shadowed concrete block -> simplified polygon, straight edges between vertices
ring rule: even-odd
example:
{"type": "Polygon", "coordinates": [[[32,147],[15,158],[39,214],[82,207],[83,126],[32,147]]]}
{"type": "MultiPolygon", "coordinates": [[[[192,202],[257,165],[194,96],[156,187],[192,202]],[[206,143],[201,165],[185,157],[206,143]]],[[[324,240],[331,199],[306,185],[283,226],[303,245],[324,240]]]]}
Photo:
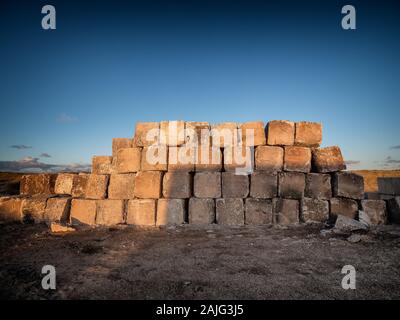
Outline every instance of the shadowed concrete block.
{"type": "Polygon", "coordinates": [[[268,122],[266,130],[267,132],[267,145],[293,145],[294,143],[295,127],[294,122],[282,120],[276,120],[268,122]]]}
{"type": "Polygon", "coordinates": [[[308,173],[311,169],[311,150],[310,148],[295,146],[286,146],[284,149],[284,171],[291,171],[308,173]]]}
{"type": "Polygon", "coordinates": [[[389,221],[393,223],[400,224],[400,196],[397,196],[397,197],[390,199],[387,201],[388,213],[389,221]]]}
{"type": "Polygon", "coordinates": [[[94,174],[90,174],[86,184],[85,197],[89,199],[105,199],[107,195],[107,189],[109,180],[109,176],[107,175],[94,174]]]}
{"type": "Polygon", "coordinates": [[[275,218],[276,224],[286,225],[295,224],[299,222],[299,201],[293,199],[273,198],[273,207],[275,218]]]}
{"type": "Polygon", "coordinates": [[[24,198],[22,202],[22,220],[25,222],[29,222],[40,223],[44,221],[45,221],[45,212],[47,199],[48,197],[44,195],[36,195],[38,196],[33,196],[28,198],[24,198]]]}
{"type": "Polygon", "coordinates": [[[307,222],[326,222],[329,218],[329,202],[326,200],[317,199],[313,198],[302,198],[301,203],[301,209],[300,213],[302,221],[307,222]]]}
{"type": "Polygon", "coordinates": [[[238,146],[230,146],[224,148],[224,167],[225,171],[234,171],[240,168],[248,168],[249,170],[253,168],[254,161],[254,157],[253,153],[252,148],[240,145],[238,146]]]}
{"type": "Polygon", "coordinates": [[[225,225],[244,225],[244,210],[243,199],[239,198],[225,198],[223,199],[216,199],[216,220],[218,224],[225,225]]]}
{"type": "Polygon", "coordinates": [[[254,199],[248,198],[245,202],[245,224],[252,225],[273,224],[273,213],[272,200],[260,199],[254,199]]]}
{"type": "Polygon", "coordinates": [[[145,147],[142,149],[141,158],[141,171],[167,171],[168,167],[168,147],[164,145],[154,145],[156,146],[145,147]]]}
{"type": "Polygon", "coordinates": [[[124,218],[125,204],[124,200],[115,200],[108,199],[104,200],[96,200],[97,209],[96,220],[96,224],[108,226],[120,224],[124,223],[124,218]]]}
{"type": "Polygon", "coordinates": [[[185,122],[180,120],[176,120],[174,121],[164,121],[160,122],[160,143],[164,145],[170,146],[179,146],[184,144],[185,142],[185,122]]]}
{"type": "Polygon", "coordinates": [[[222,194],[223,198],[246,198],[249,193],[249,180],[247,175],[237,175],[231,172],[222,172],[222,194]]]}
{"type": "Polygon", "coordinates": [[[92,159],[92,171],[90,171],[94,174],[110,174],[115,172],[115,167],[113,163],[113,157],[111,156],[93,156],[92,159]]]}
{"type": "Polygon", "coordinates": [[[306,175],[305,197],[312,198],[320,199],[324,199],[328,200],[332,197],[331,178],[329,174],[310,173],[306,175]]]}
{"type": "Polygon", "coordinates": [[[85,197],[85,193],[87,182],[90,176],[90,174],[83,173],[79,173],[79,174],[74,176],[72,191],[72,196],[75,197],[80,198],[85,197]]]}
{"type": "Polygon", "coordinates": [[[157,171],[141,171],[136,174],[134,190],[134,195],[138,198],[142,198],[157,199],[161,197],[162,173],[163,172],[157,171]]]}
{"type": "Polygon", "coordinates": [[[278,177],[277,173],[266,172],[260,171],[256,171],[251,174],[250,181],[250,196],[254,198],[273,198],[277,196],[278,190],[278,177]]]}
{"type": "Polygon", "coordinates": [[[119,149],[115,158],[115,169],[117,173],[128,173],[137,172],[140,170],[141,154],[141,148],[134,147],[132,148],[125,148],[119,149]]]}
{"type": "Polygon", "coordinates": [[[279,175],[279,196],[284,198],[293,199],[300,199],[304,196],[305,184],[305,174],[296,172],[280,172],[279,175]]]}
{"type": "Polygon", "coordinates": [[[127,224],[143,226],[154,226],[156,222],[156,199],[135,199],[133,200],[129,200],[128,204],[127,213],[127,224]]]}
{"type": "Polygon", "coordinates": [[[48,222],[67,222],[69,219],[71,202],[71,198],[67,197],[62,197],[58,198],[51,198],[47,199],[45,212],[44,217],[44,219],[48,222]]]}
{"type": "Polygon", "coordinates": [[[23,175],[21,179],[20,186],[20,194],[23,195],[52,194],[54,194],[54,190],[56,178],[57,178],[57,174],[31,174],[27,175],[23,175]]]}
{"type": "Polygon", "coordinates": [[[238,127],[237,123],[229,122],[217,124],[211,126],[211,131],[212,145],[213,147],[222,148],[230,146],[238,145],[239,140],[238,131],[238,127]]]}
{"type": "Polygon", "coordinates": [[[163,196],[166,198],[172,198],[179,199],[190,198],[191,194],[191,177],[189,173],[181,172],[168,172],[164,175],[163,182],[163,196]]]}
{"type": "Polygon", "coordinates": [[[195,164],[196,158],[196,149],[194,146],[190,146],[184,145],[186,146],[174,147],[169,147],[168,156],[168,171],[176,171],[189,172],[194,171],[195,164]]]}
{"type": "Polygon", "coordinates": [[[133,141],[132,146],[138,147],[142,147],[149,146],[155,144],[157,144],[160,140],[160,124],[157,122],[140,122],[136,124],[135,133],[135,135],[133,141]]]}
{"type": "Polygon", "coordinates": [[[316,172],[324,173],[345,170],[346,166],[343,159],[340,148],[336,146],[321,148],[312,150],[312,157],[313,167],[316,172]]]}
{"type": "Polygon", "coordinates": [[[265,129],[264,123],[261,121],[257,121],[253,122],[247,122],[239,125],[239,139],[242,145],[250,147],[264,145],[266,144],[266,140],[265,129]]]}
{"type": "Polygon", "coordinates": [[[189,223],[192,224],[202,225],[203,224],[213,224],[215,217],[215,204],[214,199],[206,199],[190,198],[189,203],[189,223]]]}
{"type": "Polygon", "coordinates": [[[194,175],[194,196],[198,198],[221,198],[221,172],[199,172],[194,175]]]}
{"type": "Polygon", "coordinates": [[[4,197],[0,197],[0,220],[3,221],[22,221],[22,208],[23,198],[16,196],[8,196],[4,197]]]}
{"type": "Polygon", "coordinates": [[[208,148],[211,144],[211,137],[210,126],[208,122],[185,122],[185,142],[186,144],[197,145],[206,145],[208,148]]]}
{"type": "Polygon", "coordinates": [[[344,197],[354,199],[364,199],[364,181],[363,176],[348,172],[338,172],[333,175],[333,195],[336,197],[344,197]]]}
{"type": "Polygon", "coordinates": [[[135,177],[135,173],[129,174],[114,174],[110,175],[110,180],[108,188],[108,199],[133,199],[134,197],[135,177]]]}
{"type": "Polygon", "coordinates": [[[284,152],[283,148],[274,146],[260,146],[255,149],[255,164],[256,170],[265,171],[281,171],[283,167],[283,162],[284,152]]]}
{"type": "Polygon", "coordinates": [[[335,216],[341,215],[345,216],[349,218],[355,219],[358,213],[358,205],[357,201],[351,199],[343,198],[331,198],[330,201],[330,215],[333,217],[337,217],[335,216]]]}
{"type": "Polygon", "coordinates": [[[55,188],[55,193],[58,194],[71,195],[73,186],[74,177],[78,175],[75,174],[65,173],[59,173],[56,179],[55,188]]]}
{"type": "Polygon", "coordinates": [[[223,166],[222,163],[222,153],[220,148],[213,147],[209,147],[201,145],[197,150],[196,155],[195,167],[195,171],[221,171],[223,166]]]}
{"type": "Polygon", "coordinates": [[[361,207],[364,212],[369,218],[370,222],[372,225],[376,225],[385,224],[387,221],[386,202],[383,200],[361,200],[361,207]]]}
{"type": "Polygon", "coordinates": [[[322,141],[322,124],[314,122],[297,122],[295,125],[295,145],[310,147],[319,147],[322,141]]]}
{"type": "Polygon", "coordinates": [[[379,193],[380,193],[388,195],[400,195],[400,178],[392,177],[378,177],[377,179],[378,185],[378,189],[379,193]]]}
{"type": "Polygon", "coordinates": [[[78,199],[73,199],[71,204],[70,221],[71,225],[95,225],[96,221],[96,200],[78,199]]]}
{"type": "Polygon", "coordinates": [[[126,148],[130,148],[133,146],[132,143],[132,139],[128,138],[113,138],[112,141],[112,154],[114,158],[116,156],[119,149],[126,148]]]}
{"type": "Polygon", "coordinates": [[[176,225],[184,223],[186,209],[185,211],[185,200],[181,199],[158,199],[157,206],[156,226],[165,225],[176,225]]]}

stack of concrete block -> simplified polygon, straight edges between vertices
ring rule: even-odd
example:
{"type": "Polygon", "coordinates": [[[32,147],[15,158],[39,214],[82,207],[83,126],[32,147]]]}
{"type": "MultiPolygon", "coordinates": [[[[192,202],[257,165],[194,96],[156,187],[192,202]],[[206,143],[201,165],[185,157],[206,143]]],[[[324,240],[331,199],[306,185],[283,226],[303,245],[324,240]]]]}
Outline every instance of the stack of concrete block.
{"type": "Polygon", "coordinates": [[[56,175],[41,174],[25,176],[21,184],[21,196],[0,199],[0,214],[2,218],[17,220],[69,222],[73,225],[109,225],[125,224],[145,226],[156,226],[187,223],[205,225],[214,223],[228,225],[296,224],[302,222],[324,222],[340,214],[356,219],[361,208],[377,224],[386,222],[386,204],[378,200],[364,200],[363,177],[344,171],[346,167],[339,146],[320,148],[322,137],[321,123],[281,121],[270,121],[266,126],[260,121],[239,124],[230,122],[214,125],[204,122],[164,121],[163,122],[137,123],[134,138],[113,138],[111,156],[94,156],[92,160],[92,173],[63,173],[56,175]],[[253,170],[248,174],[238,171],[246,162],[251,164],[253,170]]]}

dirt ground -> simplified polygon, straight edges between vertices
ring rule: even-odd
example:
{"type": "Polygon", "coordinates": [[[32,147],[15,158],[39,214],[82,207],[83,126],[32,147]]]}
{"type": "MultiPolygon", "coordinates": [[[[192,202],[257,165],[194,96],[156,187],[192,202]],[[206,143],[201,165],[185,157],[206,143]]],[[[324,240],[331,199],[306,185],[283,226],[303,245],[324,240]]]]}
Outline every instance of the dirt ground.
{"type": "Polygon", "coordinates": [[[188,225],[161,229],[140,229],[132,227],[123,227],[85,230],[62,235],[51,235],[45,225],[0,224],[0,298],[5,299],[400,299],[400,226],[386,226],[376,231],[363,234],[361,242],[353,243],[347,240],[348,235],[320,232],[321,226],[311,225],[286,228],[270,227],[254,227],[228,228],[215,225],[204,228],[196,228],[188,225]],[[48,291],[41,288],[41,267],[48,264],[55,266],[57,274],[57,289],[48,291]],[[349,264],[356,268],[356,290],[345,290],[341,288],[342,267],[349,264]]]}

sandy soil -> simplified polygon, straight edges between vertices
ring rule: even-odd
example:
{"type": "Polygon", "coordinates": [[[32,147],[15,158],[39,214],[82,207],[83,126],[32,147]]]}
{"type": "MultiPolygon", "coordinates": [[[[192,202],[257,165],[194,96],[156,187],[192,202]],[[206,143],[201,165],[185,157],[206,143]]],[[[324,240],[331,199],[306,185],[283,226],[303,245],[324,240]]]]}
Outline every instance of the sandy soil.
{"type": "Polygon", "coordinates": [[[60,236],[50,234],[45,226],[37,225],[1,224],[0,229],[0,298],[5,299],[237,299],[400,299],[400,226],[386,226],[378,231],[363,234],[361,242],[353,243],[346,240],[348,235],[328,234],[324,235],[320,233],[321,226],[310,225],[284,229],[276,227],[260,227],[224,228],[220,226],[210,226],[206,228],[196,228],[190,226],[162,229],[139,229],[131,227],[122,227],[79,231],[60,236]],[[47,291],[41,288],[41,267],[47,264],[55,265],[57,273],[57,290],[47,291]],[[349,263],[357,269],[357,290],[343,290],[341,286],[341,268],[349,263]]]}

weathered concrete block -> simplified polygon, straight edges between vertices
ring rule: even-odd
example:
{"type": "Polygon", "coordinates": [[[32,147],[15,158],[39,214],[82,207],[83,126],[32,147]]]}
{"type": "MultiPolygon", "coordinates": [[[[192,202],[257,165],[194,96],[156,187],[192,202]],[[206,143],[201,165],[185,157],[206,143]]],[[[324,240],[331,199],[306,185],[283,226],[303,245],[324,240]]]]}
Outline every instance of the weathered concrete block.
{"type": "Polygon", "coordinates": [[[45,212],[44,217],[45,221],[48,222],[67,222],[69,219],[71,202],[71,198],[67,197],[59,197],[55,198],[51,198],[47,199],[45,212]]]}
{"type": "Polygon", "coordinates": [[[176,225],[184,223],[185,219],[185,200],[181,199],[158,199],[157,205],[156,226],[165,225],[176,225]]]}
{"type": "Polygon", "coordinates": [[[137,172],[140,170],[141,154],[141,148],[134,147],[132,148],[125,148],[119,149],[116,156],[114,161],[115,169],[117,173],[128,173],[137,172]]]}
{"type": "Polygon", "coordinates": [[[295,224],[299,222],[299,201],[293,199],[273,198],[273,207],[275,218],[276,224],[286,225],[295,224]]]}
{"type": "Polygon", "coordinates": [[[191,183],[192,183],[190,174],[185,172],[168,172],[164,174],[163,183],[163,189],[162,193],[165,198],[169,198],[182,199],[191,197],[191,183]]]}
{"type": "Polygon", "coordinates": [[[358,204],[355,200],[344,198],[331,198],[330,201],[330,215],[333,217],[337,217],[335,216],[341,215],[354,219],[355,219],[358,213],[358,204]]]}
{"type": "Polygon", "coordinates": [[[138,198],[142,198],[157,199],[161,197],[162,173],[163,172],[157,171],[141,171],[136,174],[134,190],[134,195],[138,198]]]}
{"type": "Polygon", "coordinates": [[[156,222],[156,199],[135,199],[133,200],[129,200],[127,210],[127,224],[143,226],[154,226],[156,222]]]}
{"type": "Polygon", "coordinates": [[[90,176],[90,174],[83,173],[79,173],[79,174],[74,176],[72,192],[72,196],[80,198],[85,197],[85,193],[87,182],[90,176]]]}
{"type": "Polygon", "coordinates": [[[273,222],[273,213],[272,200],[260,199],[254,199],[248,198],[245,202],[245,224],[249,225],[253,225],[272,224],[273,222]]]}
{"type": "Polygon", "coordinates": [[[141,155],[141,171],[167,171],[168,167],[168,147],[164,145],[155,145],[148,147],[143,147],[141,155]]]}
{"type": "Polygon", "coordinates": [[[7,196],[5,197],[0,197],[0,220],[3,221],[22,221],[22,207],[23,199],[22,197],[14,196],[7,196]]]}
{"type": "Polygon", "coordinates": [[[105,199],[107,195],[107,189],[109,180],[109,176],[107,175],[94,174],[90,174],[86,184],[85,195],[86,198],[91,199],[105,199]]]}
{"type": "Polygon", "coordinates": [[[112,156],[114,157],[116,156],[119,149],[125,148],[129,148],[133,147],[132,143],[133,143],[132,139],[128,138],[113,138],[112,141],[112,156]]]}
{"type": "Polygon", "coordinates": [[[189,203],[189,224],[213,224],[215,217],[215,204],[214,199],[206,199],[190,198],[189,203]]]}
{"type": "Polygon", "coordinates": [[[239,139],[242,145],[250,147],[264,145],[266,144],[266,140],[265,129],[264,123],[261,121],[258,121],[254,122],[247,122],[239,125],[239,139]]]}
{"type": "Polygon", "coordinates": [[[392,223],[400,224],[400,196],[397,196],[397,197],[390,199],[387,201],[388,215],[389,221],[392,223]]]}
{"type": "Polygon", "coordinates": [[[47,199],[48,197],[44,195],[36,195],[38,196],[33,196],[28,198],[24,198],[22,202],[22,220],[25,222],[29,222],[40,223],[44,221],[45,221],[45,212],[47,199]]]}
{"type": "Polygon", "coordinates": [[[220,148],[203,146],[204,145],[200,145],[197,149],[196,156],[195,167],[195,171],[221,171],[223,167],[222,162],[222,153],[220,148]]]}
{"type": "Polygon", "coordinates": [[[75,174],[65,173],[59,173],[56,179],[55,188],[55,193],[58,194],[71,195],[73,186],[74,177],[78,175],[75,174]]]}
{"type": "Polygon", "coordinates": [[[255,149],[255,164],[256,170],[265,171],[281,171],[283,167],[283,162],[284,152],[283,148],[274,146],[260,146],[255,149]]]}
{"type": "Polygon", "coordinates": [[[268,122],[266,130],[267,132],[267,145],[294,145],[295,127],[294,122],[282,120],[275,120],[268,122]]]}
{"type": "Polygon", "coordinates": [[[134,199],[135,176],[134,172],[129,174],[114,174],[110,175],[110,179],[108,189],[108,199],[134,199]]]}
{"type": "Polygon", "coordinates": [[[139,147],[144,147],[152,145],[157,144],[160,142],[160,124],[157,122],[140,122],[136,124],[135,133],[135,135],[133,141],[132,146],[139,147]]]}
{"type": "Polygon", "coordinates": [[[398,177],[378,177],[377,179],[378,187],[378,191],[383,194],[390,195],[400,195],[400,178],[398,177]]]}
{"type": "Polygon", "coordinates": [[[160,143],[164,145],[173,146],[180,146],[184,144],[185,142],[185,122],[180,120],[176,120],[174,121],[164,121],[160,122],[160,143]]]}
{"type": "Polygon", "coordinates": [[[216,199],[216,220],[218,224],[225,225],[244,225],[244,210],[243,199],[239,198],[225,198],[223,199],[216,199]]]}
{"type": "Polygon", "coordinates": [[[124,223],[125,200],[115,200],[108,199],[104,200],[96,200],[97,209],[96,220],[96,224],[108,226],[120,224],[124,223]]]}
{"type": "Polygon", "coordinates": [[[198,198],[221,198],[221,172],[199,172],[194,175],[194,196],[198,198]]]}
{"type": "Polygon", "coordinates": [[[312,150],[312,159],[313,167],[316,172],[324,173],[345,170],[346,166],[343,159],[340,148],[336,146],[331,146],[333,147],[321,148],[312,150]]]}
{"type": "Polygon", "coordinates": [[[95,225],[96,221],[96,200],[78,199],[73,199],[71,204],[70,221],[71,225],[95,225]]]}
{"type": "Polygon", "coordinates": [[[309,173],[306,176],[305,197],[312,198],[329,200],[332,196],[331,182],[331,178],[329,174],[309,173]]]}
{"type": "Polygon", "coordinates": [[[246,198],[249,193],[249,179],[247,175],[237,175],[231,172],[222,172],[222,194],[223,198],[246,198]]]}
{"type": "Polygon", "coordinates": [[[284,198],[293,199],[300,199],[304,196],[305,186],[305,174],[296,172],[280,172],[279,175],[279,196],[284,198]]]}
{"type": "Polygon", "coordinates": [[[314,122],[297,122],[295,125],[295,145],[310,147],[319,147],[322,141],[322,124],[314,122]]]}
{"type": "Polygon", "coordinates": [[[194,146],[190,146],[184,145],[186,146],[174,147],[169,147],[168,156],[168,171],[176,171],[189,172],[194,171],[195,164],[196,160],[196,149],[194,146]]]}
{"type": "Polygon", "coordinates": [[[295,146],[286,146],[284,149],[284,171],[292,171],[308,173],[311,169],[311,150],[310,148],[295,146]]]}
{"type": "Polygon", "coordinates": [[[116,172],[115,167],[113,163],[113,157],[111,156],[93,156],[92,159],[92,171],[90,171],[94,174],[110,174],[116,172]]]}
{"type": "Polygon", "coordinates": [[[239,140],[238,127],[237,123],[229,122],[217,124],[211,126],[211,133],[212,145],[213,147],[222,148],[230,146],[234,146],[239,144],[239,140]]]}
{"type": "Polygon", "coordinates": [[[251,174],[250,181],[250,196],[254,198],[273,198],[277,196],[278,190],[278,177],[277,173],[260,171],[256,171],[251,174]]]}
{"type": "Polygon", "coordinates": [[[208,147],[211,145],[211,137],[210,126],[208,122],[185,122],[185,143],[188,145],[204,145],[208,147]]]}
{"type": "Polygon", "coordinates": [[[369,218],[371,224],[374,225],[384,224],[387,222],[387,218],[386,203],[384,200],[361,200],[361,207],[364,212],[369,218]]]}
{"type": "Polygon", "coordinates": [[[27,175],[23,175],[21,179],[20,186],[20,194],[23,195],[52,194],[54,194],[54,190],[56,178],[57,178],[57,174],[31,174],[27,175]]]}
{"type": "Polygon", "coordinates": [[[248,172],[253,168],[254,160],[254,153],[252,148],[240,145],[238,146],[229,146],[224,148],[224,167],[225,171],[234,171],[241,168],[243,169],[248,168],[248,172]]]}
{"type": "Polygon", "coordinates": [[[364,181],[363,176],[348,172],[338,172],[333,175],[333,195],[336,197],[344,197],[354,199],[364,199],[364,181]]]}
{"type": "Polygon", "coordinates": [[[300,214],[302,222],[326,222],[329,218],[329,202],[326,200],[311,198],[302,198],[300,204],[301,202],[301,209],[300,214]]]}

